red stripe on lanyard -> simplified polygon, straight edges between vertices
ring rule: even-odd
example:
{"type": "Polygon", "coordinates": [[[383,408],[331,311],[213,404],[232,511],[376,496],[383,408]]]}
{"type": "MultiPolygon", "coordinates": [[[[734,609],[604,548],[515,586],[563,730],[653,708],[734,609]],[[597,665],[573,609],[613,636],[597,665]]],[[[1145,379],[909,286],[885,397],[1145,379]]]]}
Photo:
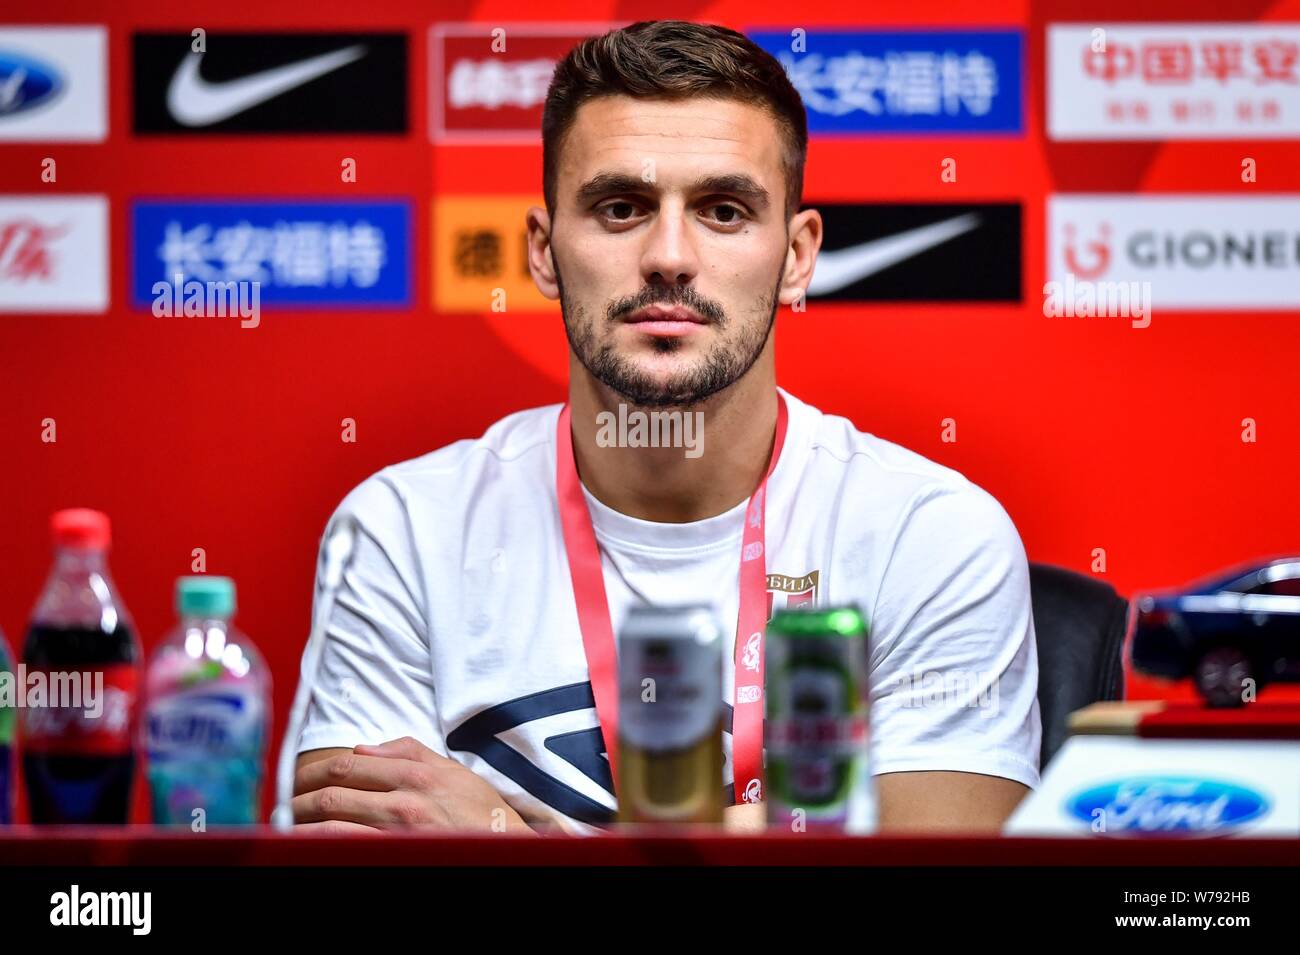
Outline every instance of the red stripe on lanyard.
{"type": "MultiPolygon", "coordinates": [[[[765,554],[765,508],[767,483],[779,458],[786,435],[788,416],[785,403],[778,393],[778,411],[773,446],[767,470],[746,509],[739,574],[740,594],[735,646],[735,682],[733,706],[733,766],[736,803],[761,801],[763,788],[764,638],[767,618],[765,554]]],[[[616,649],[597,540],[574,459],[570,407],[566,402],[558,417],[556,486],[563,535],[578,616],[595,702],[614,782],[617,788],[618,692],[616,649]]]]}

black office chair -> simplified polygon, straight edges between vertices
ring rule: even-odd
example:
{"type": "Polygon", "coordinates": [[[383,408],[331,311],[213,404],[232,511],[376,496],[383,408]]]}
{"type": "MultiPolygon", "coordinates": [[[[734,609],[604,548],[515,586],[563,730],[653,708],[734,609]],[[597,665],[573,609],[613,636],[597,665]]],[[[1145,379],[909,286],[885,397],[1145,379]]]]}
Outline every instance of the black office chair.
{"type": "Polygon", "coordinates": [[[1128,602],[1109,585],[1091,577],[1051,565],[1029,563],[1032,608],[1037,640],[1039,675],[1038,696],[1042,728],[1040,767],[1044,769],[1068,736],[1068,714],[1093,702],[1123,699],[1124,687],[1122,657],[1128,602]]]}

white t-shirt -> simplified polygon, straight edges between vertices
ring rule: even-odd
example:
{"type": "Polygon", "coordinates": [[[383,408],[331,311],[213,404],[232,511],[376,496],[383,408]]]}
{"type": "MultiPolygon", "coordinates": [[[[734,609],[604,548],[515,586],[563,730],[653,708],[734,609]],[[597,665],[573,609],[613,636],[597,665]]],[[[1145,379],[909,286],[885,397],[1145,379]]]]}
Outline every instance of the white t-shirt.
{"type": "MultiPolygon", "coordinates": [[[[374,744],[409,735],[487,780],[526,821],[587,833],[613,819],[615,800],[592,694],[561,529],[555,486],[557,404],[509,415],[476,440],[465,440],[380,471],[350,492],[335,514],[353,517],[360,532],[329,626],[328,641],[299,750],[374,744]]],[[[765,548],[771,606],[857,604],[869,618],[871,773],[941,770],[981,773],[1037,786],[1040,739],[1036,651],[1025,553],[1014,525],[996,499],[957,473],[782,393],[790,413],[786,444],[768,484],[765,548]]],[[[656,524],[617,513],[588,494],[615,634],[633,604],[713,602],[725,627],[734,628],[738,610],[739,563],[745,502],[713,518],[686,524],[656,524]]],[[[724,673],[726,711],[724,783],[730,793],[732,660],[724,673]]]]}

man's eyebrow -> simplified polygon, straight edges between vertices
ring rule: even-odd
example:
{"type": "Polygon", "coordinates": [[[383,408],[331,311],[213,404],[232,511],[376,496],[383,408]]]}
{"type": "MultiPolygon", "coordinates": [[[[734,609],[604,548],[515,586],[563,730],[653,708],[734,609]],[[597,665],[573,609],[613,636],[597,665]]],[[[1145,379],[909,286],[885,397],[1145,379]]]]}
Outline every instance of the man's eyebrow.
{"type": "Polygon", "coordinates": [[[607,196],[622,193],[641,193],[647,191],[650,184],[638,177],[626,174],[605,172],[596,175],[584,183],[577,189],[575,197],[578,204],[583,205],[607,196]]]}
{"type": "Polygon", "coordinates": [[[765,208],[770,204],[770,194],[752,176],[741,173],[703,177],[694,184],[693,192],[710,194],[730,194],[743,199],[756,208],[760,209],[765,208]]]}
{"type": "MultiPolygon", "coordinates": [[[[753,177],[742,173],[707,176],[695,181],[690,188],[693,193],[733,195],[744,200],[757,209],[766,208],[771,203],[770,194],[753,177]]],[[[637,176],[620,173],[599,173],[581,185],[576,191],[575,198],[578,205],[585,205],[605,197],[622,193],[641,194],[653,191],[653,183],[649,183],[637,176]]]]}

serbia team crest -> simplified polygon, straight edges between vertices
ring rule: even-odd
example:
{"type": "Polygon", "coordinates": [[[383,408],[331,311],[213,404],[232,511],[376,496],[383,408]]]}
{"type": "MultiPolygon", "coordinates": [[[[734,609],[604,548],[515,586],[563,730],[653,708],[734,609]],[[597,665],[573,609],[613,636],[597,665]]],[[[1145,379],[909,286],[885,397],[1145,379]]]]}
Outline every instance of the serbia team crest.
{"type": "MultiPolygon", "coordinates": [[[[585,780],[614,799],[614,786],[590,682],[580,682],[545,690],[485,708],[460,724],[445,737],[448,751],[472,753],[531,795],[570,818],[596,827],[613,823],[615,811],[583,790],[585,780]],[[590,710],[590,727],[555,732],[557,718],[590,710]]],[[[817,605],[820,571],[814,570],[801,576],[767,574],[768,619],[778,610],[817,605]]],[[[724,780],[725,804],[735,804],[734,788],[729,782],[733,706],[724,701],[724,780]]],[[[740,665],[757,664],[759,634],[747,634],[740,665]]]]}

